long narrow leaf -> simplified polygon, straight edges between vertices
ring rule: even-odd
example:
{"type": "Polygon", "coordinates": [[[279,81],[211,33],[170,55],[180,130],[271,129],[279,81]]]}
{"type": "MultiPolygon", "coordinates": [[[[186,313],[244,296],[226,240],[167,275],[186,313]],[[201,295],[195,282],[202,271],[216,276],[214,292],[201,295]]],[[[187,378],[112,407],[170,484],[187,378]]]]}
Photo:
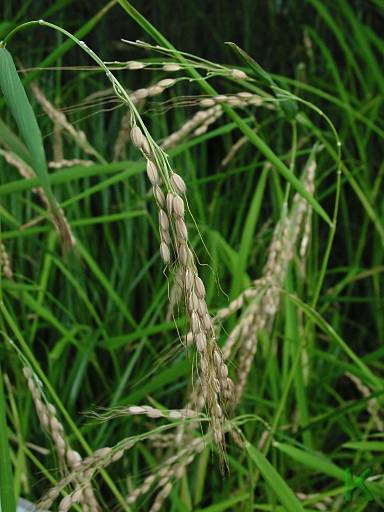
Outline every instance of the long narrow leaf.
{"type": "Polygon", "coordinates": [[[12,471],[9,448],[7,427],[5,410],[5,404],[1,366],[0,369],[0,510],[3,512],[14,512],[16,508],[13,485],[13,478],[12,471]]]}
{"type": "Polygon", "coordinates": [[[54,203],[53,195],[49,183],[47,165],[41,132],[34,113],[24,88],[18,74],[11,55],[6,48],[0,48],[0,87],[20,132],[22,138],[29,152],[32,166],[39,180],[41,185],[51,202],[54,203]]]}
{"type": "Polygon", "coordinates": [[[304,512],[304,509],[299,501],[293,492],[275,469],[261,452],[246,441],[245,446],[251,458],[254,462],[270,488],[276,495],[280,502],[285,508],[287,512],[304,512]]]}

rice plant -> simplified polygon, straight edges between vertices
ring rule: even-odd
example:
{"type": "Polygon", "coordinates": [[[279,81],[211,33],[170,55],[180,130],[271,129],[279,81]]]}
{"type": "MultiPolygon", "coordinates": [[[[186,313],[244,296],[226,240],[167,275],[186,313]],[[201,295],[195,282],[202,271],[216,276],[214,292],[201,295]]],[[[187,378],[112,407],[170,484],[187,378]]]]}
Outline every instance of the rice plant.
{"type": "Polygon", "coordinates": [[[0,185],[0,299],[2,343],[0,397],[0,510],[157,511],[372,511],[384,509],[382,392],[383,280],[384,221],[381,195],[383,172],[383,80],[380,66],[384,45],[380,28],[384,5],[378,0],[365,4],[357,2],[242,2],[242,9],[223,1],[215,3],[209,16],[199,2],[163,2],[158,6],[120,0],[81,7],[70,0],[20,5],[5,1],[0,26],[0,158],[3,179],[0,185]]]}

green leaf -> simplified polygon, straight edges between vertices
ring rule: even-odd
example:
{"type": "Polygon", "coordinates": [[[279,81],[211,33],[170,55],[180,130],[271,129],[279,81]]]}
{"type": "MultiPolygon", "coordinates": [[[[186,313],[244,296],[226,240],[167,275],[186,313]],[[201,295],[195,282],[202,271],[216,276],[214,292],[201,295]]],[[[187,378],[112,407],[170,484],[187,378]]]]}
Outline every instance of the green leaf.
{"type": "Polygon", "coordinates": [[[250,205],[243,229],[240,247],[238,251],[238,259],[233,278],[231,296],[234,299],[241,291],[244,278],[244,274],[246,270],[249,256],[254,243],[256,226],[258,222],[266,183],[270,168],[266,166],[260,176],[257,187],[255,191],[254,196],[250,205]]]}
{"type": "Polygon", "coordinates": [[[358,451],[362,451],[366,452],[371,451],[384,452],[384,441],[357,441],[355,442],[348,442],[343,444],[343,447],[353,449],[358,451]]]}
{"type": "Polygon", "coordinates": [[[284,443],[274,442],[273,446],[293,459],[318,473],[322,473],[342,481],[344,478],[344,470],[340,468],[327,459],[323,454],[305,451],[284,443]]]}
{"type": "Polygon", "coordinates": [[[287,512],[304,512],[304,509],[298,499],[279,474],[261,452],[255,448],[246,440],[245,446],[251,458],[254,462],[270,488],[276,495],[281,504],[284,506],[287,512]]]}
{"type": "Polygon", "coordinates": [[[4,122],[0,118],[0,140],[3,145],[8,149],[14,153],[27,164],[32,167],[32,164],[30,154],[27,148],[23,143],[4,122]]]}
{"type": "Polygon", "coordinates": [[[5,401],[3,386],[3,374],[0,366],[0,455],[0,510],[3,512],[13,512],[16,510],[16,506],[13,485],[13,479],[10,455],[10,448],[8,440],[8,436],[5,401]]]}
{"type": "Polygon", "coordinates": [[[297,102],[288,97],[289,95],[289,91],[285,91],[280,87],[277,84],[272,78],[270,74],[265,71],[259,64],[242,49],[234,43],[228,42],[227,44],[235,50],[251,68],[255,74],[262,82],[270,87],[278,100],[281,108],[287,119],[291,121],[295,119],[298,112],[297,102]]]}
{"type": "Polygon", "coordinates": [[[29,152],[31,164],[39,179],[41,185],[53,206],[55,203],[48,179],[48,171],[42,137],[36,118],[18,74],[11,55],[6,48],[0,48],[0,87],[17,125],[23,140],[29,152]]]}
{"type": "MultiPolygon", "coordinates": [[[[292,172],[288,168],[284,163],[260,137],[247,124],[229,105],[223,104],[222,108],[235,123],[252,144],[257,148],[276,169],[292,186],[302,197],[304,197],[313,208],[325,221],[331,228],[333,225],[331,219],[323,208],[305,188],[292,172]]],[[[190,66],[183,55],[175,49],[169,41],[142,15],[126,0],[118,0],[118,2],[125,11],[152,37],[161,45],[174,51],[174,56],[178,61],[186,66],[186,71],[195,79],[197,79],[197,83],[205,92],[211,95],[218,95],[217,91],[205,80],[202,77],[196,69],[190,66]]]]}

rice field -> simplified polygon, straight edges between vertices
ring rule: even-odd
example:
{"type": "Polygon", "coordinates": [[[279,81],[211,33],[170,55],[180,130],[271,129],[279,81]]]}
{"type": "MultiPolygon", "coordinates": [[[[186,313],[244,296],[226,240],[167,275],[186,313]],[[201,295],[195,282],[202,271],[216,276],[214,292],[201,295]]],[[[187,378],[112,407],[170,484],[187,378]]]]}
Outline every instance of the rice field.
{"type": "Polygon", "coordinates": [[[14,2],[3,0],[0,24],[0,317],[2,337],[0,359],[0,511],[37,511],[297,512],[376,512],[384,509],[383,339],[384,151],[383,1],[282,1],[150,2],[121,0],[85,2],[70,0],[14,2]]]}

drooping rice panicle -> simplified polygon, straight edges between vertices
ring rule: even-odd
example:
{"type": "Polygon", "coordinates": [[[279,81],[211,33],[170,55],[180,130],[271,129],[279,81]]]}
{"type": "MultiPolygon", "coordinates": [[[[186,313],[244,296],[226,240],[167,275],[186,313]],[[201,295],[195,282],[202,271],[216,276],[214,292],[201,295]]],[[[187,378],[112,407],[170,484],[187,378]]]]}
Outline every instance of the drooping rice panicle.
{"type": "MultiPolygon", "coordinates": [[[[53,212],[51,207],[51,203],[42,187],[36,187],[32,190],[39,198],[46,208],[52,222],[55,227],[64,247],[68,248],[72,247],[76,244],[76,240],[69,223],[62,208],[61,209],[58,205],[53,212]]],[[[27,179],[35,178],[35,174],[32,168],[11,151],[0,150],[0,153],[8,163],[16,168],[21,176],[27,179]]]]}
{"type": "Polygon", "coordinates": [[[13,277],[13,272],[11,263],[11,259],[8,253],[8,251],[6,246],[2,241],[0,248],[0,259],[1,261],[0,266],[2,274],[8,279],[12,279],[13,277]]]}
{"type": "Polygon", "coordinates": [[[36,83],[32,83],[31,88],[36,99],[50,119],[54,122],[55,128],[59,127],[69,135],[87,155],[93,156],[96,159],[101,162],[105,162],[105,161],[88,141],[84,132],[75,128],[68,120],[64,113],[59,110],[50,102],[36,83]]]}
{"type": "MultiPolygon", "coordinates": [[[[68,473],[69,469],[76,469],[80,464],[82,460],[81,455],[76,451],[72,449],[65,434],[64,427],[58,418],[56,408],[51,404],[46,402],[43,397],[40,387],[36,378],[32,371],[29,367],[23,367],[23,373],[32,396],[36,412],[42,427],[49,435],[52,441],[56,451],[62,468],[64,473],[68,473]]],[[[100,510],[98,503],[90,483],[87,483],[81,491],[76,494],[76,499],[73,503],[78,502],[96,512],[100,510]]],[[[43,508],[51,506],[44,503],[40,506],[43,508]]],[[[81,472],[78,479],[80,483],[82,479],[81,472]]],[[[69,498],[64,503],[69,503],[69,498]]],[[[68,510],[63,507],[62,510],[68,510]]]]}

